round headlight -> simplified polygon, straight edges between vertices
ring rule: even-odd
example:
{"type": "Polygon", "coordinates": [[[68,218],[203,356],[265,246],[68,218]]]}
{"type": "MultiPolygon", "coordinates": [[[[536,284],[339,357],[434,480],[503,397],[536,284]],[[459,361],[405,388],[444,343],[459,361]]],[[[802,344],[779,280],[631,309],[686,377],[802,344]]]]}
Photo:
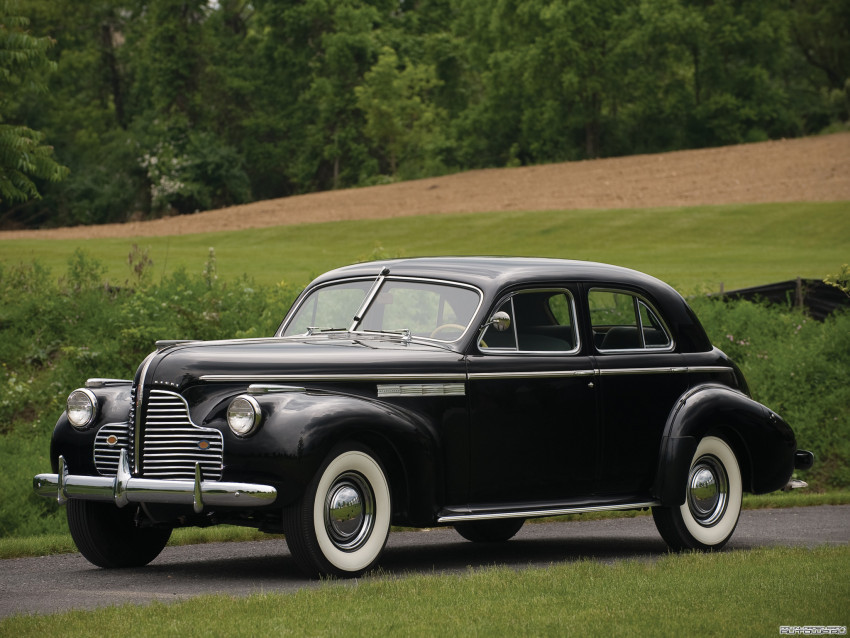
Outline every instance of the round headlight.
{"type": "Polygon", "coordinates": [[[67,399],[67,411],[68,419],[72,426],[78,429],[85,429],[93,422],[96,416],[97,408],[97,400],[94,394],[88,389],[82,388],[72,392],[67,399]]]}
{"type": "Polygon", "coordinates": [[[237,436],[243,437],[248,435],[259,425],[261,418],[261,410],[259,405],[253,397],[246,395],[241,395],[232,400],[227,410],[227,421],[230,428],[237,436]]]}

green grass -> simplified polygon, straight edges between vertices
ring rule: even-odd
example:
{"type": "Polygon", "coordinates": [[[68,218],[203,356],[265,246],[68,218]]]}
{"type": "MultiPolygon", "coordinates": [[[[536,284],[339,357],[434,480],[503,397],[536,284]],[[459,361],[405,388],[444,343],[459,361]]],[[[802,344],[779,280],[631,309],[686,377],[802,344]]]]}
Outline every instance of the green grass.
{"type": "MultiPolygon", "coordinates": [[[[760,509],[825,505],[841,505],[850,504],[850,490],[836,490],[822,493],[801,491],[787,492],[778,492],[762,495],[744,495],[743,509],[760,509]]],[[[0,559],[44,556],[53,554],[74,553],[78,551],[68,533],[15,537],[0,537],[0,559]]],[[[169,546],[175,546],[219,542],[237,542],[258,540],[283,539],[283,535],[271,535],[250,528],[222,525],[208,528],[184,528],[175,530],[169,542],[169,546]]],[[[530,520],[530,524],[543,524],[556,521],[585,521],[615,518],[628,518],[650,514],[649,509],[640,511],[604,512],[568,515],[530,520]]],[[[411,528],[394,528],[394,531],[416,531],[411,528]]]]}
{"type": "Polygon", "coordinates": [[[651,209],[524,212],[424,216],[383,220],[369,220],[273,227],[266,229],[166,237],[83,240],[0,240],[0,263],[12,264],[36,259],[55,271],[64,272],[68,259],[78,247],[105,263],[109,279],[117,285],[130,277],[126,259],[134,243],[149,251],[155,277],[161,277],[182,267],[192,272],[205,262],[210,247],[215,247],[220,277],[231,278],[247,274],[262,285],[286,281],[300,285],[328,269],[371,257],[486,254],[541,256],[602,261],[630,267],[650,273],[683,290],[718,289],[722,281],[726,289],[803,277],[822,278],[850,260],[850,202],[707,206],[651,209]]]}
{"type": "Polygon", "coordinates": [[[112,607],[96,611],[77,611],[46,616],[18,616],[0,620],[0,636],[108,636],[118,627],[131,628],[133,636],[282,636],[420,636],[443,635],[502,636],[777,636],[781,625],[850,625],[850,546],[813,548],[776,548],[706,554],[667,555],[655,561],[628,561],[609,564],[587,560],[532,569],[487,568],[454,575],[419,575],[404,577],[370,577],[355,583],[331,583],[290,594],[263,593],[244,598],[205,596],[178,603],[112,607]]]}

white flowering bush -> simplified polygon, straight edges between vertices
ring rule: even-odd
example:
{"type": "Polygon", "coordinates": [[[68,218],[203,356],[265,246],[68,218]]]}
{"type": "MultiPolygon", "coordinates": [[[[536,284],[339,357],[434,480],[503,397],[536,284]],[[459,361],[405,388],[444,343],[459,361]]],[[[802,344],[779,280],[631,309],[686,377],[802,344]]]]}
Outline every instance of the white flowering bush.
{"type": "Polygon", "coordinates": [[[250,201],[251,193],[249,180],[243,168],[243,162],[236,150],[224,144],[211,133],[191,132],[186,135],[177,135],[170,139],[159,142],[140,156],[139,163],[146,175],[149,184],[152,211],[162,213],[190,213],[250,201]]]}

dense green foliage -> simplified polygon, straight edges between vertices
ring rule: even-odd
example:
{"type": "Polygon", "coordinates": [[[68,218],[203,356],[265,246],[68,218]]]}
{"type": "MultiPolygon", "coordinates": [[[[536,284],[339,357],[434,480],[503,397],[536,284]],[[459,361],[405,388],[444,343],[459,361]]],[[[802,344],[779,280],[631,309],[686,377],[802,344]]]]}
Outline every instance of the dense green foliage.
{"type": "Polygon", "coordinates": [[[714,344],[728,354],[742,369],[755,399],[775,410],[787,420],[794,430],[799,447],[815,451],[816,464],[806,477],[816,488],[850,485],[850,312],[837,313],[820,322],[808,318],[804,313],[792,309],[742,302],[726,303],[701,297],[692,300],[693,306],[714,344]]]}
{"type": "Polygon", "coordinates": [[[49,53],[59,69],[49,77],[47,95],[19,85],[0,105],[2,117],[43,132],[72,174],[59,184],[34,181],[45,196],[35,203],[0,203],[0,226],[96,223],[173,212],[185,212],[289,194],[432,175],[475,168],[548,162],[716,145],[810,134],[847,121],[850,104],[850,6],[842,0],[718,0],[708,3],[691,0],[238,0],[27,0],[19,4],[36,42],[56,41],[49,53]]]}
{"type": "Polygon", "coordinates": [[[43,470],[50,437],[57,415],[63,411],[66,394],[90,377],[130,378],[158,339],[241,337],[272,335],[299,290],[284,285],[255,288],[247,278],[225,283],[218,280],[213,251],[200,273],[179,272],[151,286],[144,252],[130,254],[131,270],[123,286],[116,287],[101,280],[103,268],[99,262],[79,251],[70,259],[65,273],[57,278],[36,263],[0,269],[0,465],[5,471],[0,487],[0,536],[61,531],[64,525],[51,502],[29,495],[32,475],[43,470]]]}
{"type": "Polygon", "coordinates": [[[24,90],[33,93],[42,93],[46,91],[46,75],[58,66],[48,58],[47,51],[53,42],[47,37],[32,37],[26,30],[30,20],[20,15],[15,0],[0,0],[0,204],[7,201],[18,202],[40,197],[33,178],[56,182],[65,177],[68,169],[60,165],[54,160],[52,147],[43,144],[43,134],[20,124],[20,120],[7,121],[5,115],[9,110],[10,97],[13,92],[24,90]]]}
{"type": "Polygon", "coordinates": [[[208,636],[213,626],[218,634],[232,636],[372,636],[376,635],[563,636],[754,636],[779,635],[779,626],[824,625],[846,626],[850,621],[847,604],[850,588],[846,574],[850,564],[850,548],[843,546],[814,548],[762,548],[749,551],[673,554],[650,561],[621,561],[577,560],[542,568],[516,569],[504,567],[468,570],[459,573],[363,578],[358,584],[329,582],[292,593],[261,593],[239,598],[223,595],[199,597],[188,601],[124,606],[49,615],[22,615],[0,620],[0,634],[40,638],[47,635],[102,636],[118,625],[132,627],[135,637],[178,635],[188,638],[208,636]]]}
{"type": "MultiPolygon", "coordinates": [[[[2,267],[0,276],[0,464],[4,474],[0,486],[0,537],[63,531],[65,525],[54,504],[29,492],[32,475],[46,470],[50,435],[68,392],[82,384],[87,377],[129,378],[157,339],[176,338],[208,339],[272,335],[299,289],[287,284],[259,285],[245,278],[223,281],[218,278],[214,251],[196,272],[179,271],[153,283],[148,254],[137,249],[130,254],[128,275],[122,286],[103,282],[103,264],[78,250],[58,277],[36,263],[2,267]]],[[[817,490],[850,485],[850,313],[837,314],[823,323],[810,320],[799,311],[740,302],[728,304],[698,296],[693,302],[714,343],[724,349],[741,365],[755,398],[776,410],[792,424],[801,447],[815,451],[818,462],[804,477],[817,490]]]]}

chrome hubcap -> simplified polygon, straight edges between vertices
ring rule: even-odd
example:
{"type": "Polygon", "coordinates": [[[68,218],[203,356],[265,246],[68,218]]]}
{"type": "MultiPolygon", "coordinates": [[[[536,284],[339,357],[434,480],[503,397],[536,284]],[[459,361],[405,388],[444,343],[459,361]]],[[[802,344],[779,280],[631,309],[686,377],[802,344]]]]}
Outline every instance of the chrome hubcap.
{"type": "Polygon", "coordinates": [[[352,472],[341,475],[336,479],[328,491],[325,501],[324,514],[325,527],[330,539],[337,548],[344,551],[355,551],[368,540],[374,525],[375,498],[371,488],[361,475],[352,472]]]}
{"type": "Polygon", "coordinates": [[[695,463],[691,469],[688,481],[687,500],[689,509],[695,520],[701,525],[708,527],[714,525],[724,514],[728,501],[729,484],[727,475],[721,463],[714,456],[703,456],[695,463]]]}

